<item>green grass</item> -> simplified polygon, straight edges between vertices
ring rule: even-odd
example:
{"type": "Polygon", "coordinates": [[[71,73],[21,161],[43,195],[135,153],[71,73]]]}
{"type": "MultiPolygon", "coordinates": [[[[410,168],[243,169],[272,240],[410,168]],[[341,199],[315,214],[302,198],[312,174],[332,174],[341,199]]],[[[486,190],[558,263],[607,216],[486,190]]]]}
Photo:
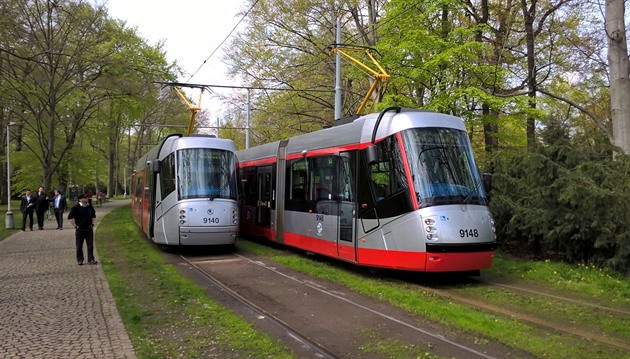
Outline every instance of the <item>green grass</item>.
{"type": "Polygon", "coordinates": [[[362,334],[370,338],[369,342],[361,347],[362,352],[371,355],[377,354],[390,359],[403,359],[414,358],[419,359],[423,358],[430,359],[436,359],[441,358],[431,353],[431,346],[427,344],[427,348],[422,348],[395,340],[387,339],[383,339],[377,331],[373,329],[365,329],[362,334]]]}
{"type": "Polygon", "coordinates": [[[487,304],[509,309],[515,312],[524,313],[535,318],[541,318],[561,325],[567,328],[572,328],[578,323],[593,333],[607,333],[607,336],[616,337],[622,342],[630,342],[630,317],[618,313],[589,306],[580,305],[568,302],[553,300],[543,296],[535,296],[511,290],[482,286],[466,286],[454,291],[478,300],[487,304]]]}
{"type": "Polygon", "coordinates": [[[533,261],[519,260],[509,256],[498,254],[488,272],[497,276],[524,280],[587,297],[593,297],[603,300],[612,305],[616,304],[627,307],[630,303],[630,281],[618,273],[606,269],[583,265],[572,265],[560,262],[544,261],[533,261]]]}
{"type": "MultiPolygon", "coordinates": [[[[363,274],[353,268],[347,269],[343,266],[328,262],[293,254],[289,251],[276,249],[248,241],[239,241],[238,248],[262,256],[293,269],[318,278],[341,284],[351,289],[405,310],[410,313],[442,324],[446,326],[471,333],[476,336],[480,342],[490,339],[498,341],[518,349],[529,352],[538,357],[555,358],[627,358],[627,352],[596,343],[590,342],[574,336],[545,331],[535,326],[506,317],[481,311],[448,299],[395,282],[363,274]]],[[[606,279],[599,279],[597,286],[606,279]]],[[[547,264],[541,263],[542,268],[547,264]]]]}
{"type": "MultiPolygon", "coordinates": [[[[20,211],[20,200],[11,200],[11,211],[13,215],[14,228],[10,229],[7,229],[5,219],[6,221],[7,206],[5,205],[0,206],[0,241],[7,237],[15,233],[20,230],[22,222],[22,215],[20,211]]],[[[34,214],[33,218],[36,223],[36,215],[34,214]]]]}
{"type": "Polygon", "coordinates": [[[120,314],[134,346],[138,358],[203,357],[211,353],[217,357],[238,358],[292,358],[291,352],[276,340],[254,329],[251,324],[221,305],[209,299],[203,289],[178,272],[173,265],[167,264],[161,253],[144,238],[136,225],[132,222],[128,206],[124,206],[105,216],[98,228],[97,239],[97,248],[102,265],[120,314]]]}

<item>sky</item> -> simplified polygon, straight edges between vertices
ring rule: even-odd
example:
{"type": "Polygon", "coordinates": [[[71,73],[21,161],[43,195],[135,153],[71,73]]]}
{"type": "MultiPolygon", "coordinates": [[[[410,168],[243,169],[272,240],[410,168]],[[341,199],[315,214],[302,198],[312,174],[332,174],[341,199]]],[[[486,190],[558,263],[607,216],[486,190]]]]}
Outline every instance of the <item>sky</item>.
{"type": "MultiPolygon", "coordinates": [[[[155,44],[159,41],[163,41],[168,61],[176,61],[187,73],[178,81],[194,84],[241,85],[227,78],[225,65],[220,61],[231,37],[212,56],[204,65],[204,62],[229,34],[242,18],[236,14],[247,4],[246,0],[107,0],[106,5],[110,17],[126,21],[128,27],[137,28],[139,35],[147,40],[149,44],[155,44]]],[[[221,103],[214,101],[211,94],[204,92],[201,102],[202,108],[208,110],[212,117],[221,103]]],[[[200,93],[198,89],[185,90],[196,106],[200,93]]],[[[214,89],[213,91],[230,91],[228,90],[214,89]]],[[[239,28],[245,26],[243,21],[239,28]]]]}

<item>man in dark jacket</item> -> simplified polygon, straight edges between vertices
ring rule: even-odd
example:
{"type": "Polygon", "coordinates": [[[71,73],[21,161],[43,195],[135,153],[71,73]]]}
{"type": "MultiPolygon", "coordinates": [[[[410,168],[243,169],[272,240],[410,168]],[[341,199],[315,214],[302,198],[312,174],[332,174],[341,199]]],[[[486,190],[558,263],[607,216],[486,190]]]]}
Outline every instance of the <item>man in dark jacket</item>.
{"type": "Polygon", "coordinates": [[[32,232],[33,228],[33,214],[35,207],[36,201],[36,197],[32,194],[31,190],[26,190],[24,195],[21,200],[20,208],[22,215],[22,231],[25,231],[26,228],[27,216],[30,220],[29,227],[32,232]]]}
{"type": "Polygon", "coordinates": [[[63,215],[66,210],[67,206],[66,197],[61,193],[59,189],[54,189],[54,196],[52,200],[54,211],[55,216],[57,223],[57,229],[61,230],[63,227],[63,215]]]}
{"type": "Polygon", "coordinates": [[[39,190],[36,199],[36,205],[35,210],[37,217],[37,219],[39,230],[44,230],[44,218],[49,208],[49,204],[45,190],[43,186],[38,188],[39,190]]]}
{"type": "Polygon", "coordinates": [[[67,218],[75,228],[76,250],[76,257],[78,265],[82,265],[84,260],[83,249],[83,242],[87,242],[87,249],[88,263],[93,265],[98,263],[95,259],[93,254],[94,248],[94,236],[93,232],[94,222],[96,217],[94,208],[88,204],[88,197],[84,194],[80,194],[78,197],[78,203],[72,207],[67,218]]]}

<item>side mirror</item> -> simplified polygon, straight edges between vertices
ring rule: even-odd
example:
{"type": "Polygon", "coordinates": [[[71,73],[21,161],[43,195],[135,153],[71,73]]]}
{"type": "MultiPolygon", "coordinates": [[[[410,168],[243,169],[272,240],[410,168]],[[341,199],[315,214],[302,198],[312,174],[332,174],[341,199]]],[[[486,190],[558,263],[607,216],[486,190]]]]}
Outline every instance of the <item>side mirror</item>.
{"type": "Polygon", "coordinates": [[[152,164],[152,169],[153,173],[159,173],[161,170],[161,161],[159,160],[154,160],[152,164]]]}
{"type": "Polygon", "coordinates": [[[377,149],[375,145],[370,145],[372,146],[367,147],[365,151],[366,155],[366,158],[368,165],[372,165],[378,163],[378,153],[377,149]]]}

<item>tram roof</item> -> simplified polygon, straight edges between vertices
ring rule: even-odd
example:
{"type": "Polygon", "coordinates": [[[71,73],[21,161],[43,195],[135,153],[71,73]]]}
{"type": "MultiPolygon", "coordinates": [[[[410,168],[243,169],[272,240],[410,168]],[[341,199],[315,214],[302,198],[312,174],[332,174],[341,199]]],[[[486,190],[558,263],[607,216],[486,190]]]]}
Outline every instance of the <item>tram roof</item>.
{"type": "MultiPolygon", "coordinates": [[[[321,130],[291,138],[287,146],[287,153],[296,153],[305,150],[314,150],[353,144],[370,143],[375,125],[379,114],[375,113],[360,117],[349,123],[321,130]]],[[[444,127],[453,128],[466,131],[463,120],[454,116],[423,110],[403,109],[400,113],[388,112],[383,117],[377,131],[376,140],[383,138],[410,128],[431,127],[444,127]]]]}
{"type": "MultiPolygon", "coordinates": [[[[290,138],[287,144],[287,154],[298,153],[305,150],[309,151],[327,148],[339,147],[353,144],[370,143],[374,127],[379,114],[375,113],[359,117],[351,122],[333,127],[324,129],[290,138]]],[[[390,112],[384,114],[377,132],[376,140],[410,128],[433,127],[446,127],[466,131],[465,127],[462,119],[454,116],[423,110],[403,109],[400,113],[390,112]]],[[[281,141],[276,141],[237,152],[240,161],[257,160],[276,156],[281,141]]]]}
{"type": "Polygon", "coordinates": [[[162,159],[176,150],[190,148],[205,148],[225,150],[232,152],[236,152],[236,146],[232,140],[219,138],[209,135],[195,135],[183,136],[180,134],[173,134],[168,136],[142,156],[137,160],[136,169],[143,168],[147,161],[152,161],[158,159],[162,159]]]}
{"type": "Polygon", "coordinates": [[[179,149],[194,148],[204,148],[217,149],[235,152],[236,148],[234,142],[228,139],[217,138],[213,136],[205,135],[190,135],[187,136],[169,139],[167,141],[162,148],[161,151],[160,157],[164,157],[166,155],[179,149]]]}

